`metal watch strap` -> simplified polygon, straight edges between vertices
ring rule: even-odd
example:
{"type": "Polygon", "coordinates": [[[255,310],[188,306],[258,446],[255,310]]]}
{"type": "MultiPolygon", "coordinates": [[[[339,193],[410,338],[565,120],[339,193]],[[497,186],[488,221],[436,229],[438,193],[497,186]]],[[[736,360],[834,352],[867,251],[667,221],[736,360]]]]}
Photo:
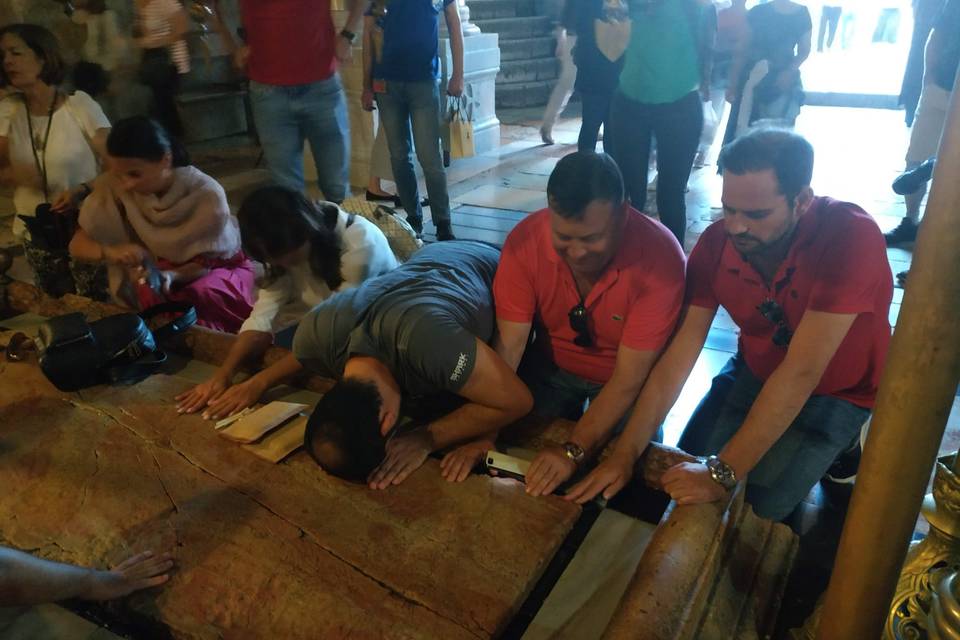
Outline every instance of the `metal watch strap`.
{"type": "Polygon", "coordinates": [[[575,463],[578,464],[585,458],[585,452],[583,448],[575,443],[568,441],[562,445],[562,447],[566,456],[575,463]]]}
{"type": "Polygon", "coordinates": [[[710,472],[711,478],[725,489],[730,490],[736,486],[738,480],[735,472],[732,467],[715,455],[708,456],[704,463],[710,472]]]}

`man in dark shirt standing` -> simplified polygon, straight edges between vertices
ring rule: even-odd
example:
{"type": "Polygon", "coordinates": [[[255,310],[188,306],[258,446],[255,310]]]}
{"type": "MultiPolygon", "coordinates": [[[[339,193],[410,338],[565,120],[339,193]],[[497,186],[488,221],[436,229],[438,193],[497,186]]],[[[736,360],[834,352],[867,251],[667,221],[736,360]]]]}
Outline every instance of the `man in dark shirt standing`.
{"type": "Polygon", "coordinates": [[[449,0],[373,0],[364,22],[364,28],[371,35],[364,38],[362,107],[372,111],[375,98],[386,136],[399,197],[410,223],[419,234],[422,230],[422,208],[412,158],[412,143],[422,168],[438,240],[453,240],[445,171],[440,148],[439,112],[440,107],[438,38],[440,12],[444,16],[449,34],[452,57],[452,70],[445,94],[456,97],[463,94],[463,38],[457,2],[449,0]]]}
{"type": "Polygon", "coordinates": [[[492,339],[495,325],[492,285],[500,251],[480,242],[462,241],[428,245],[398,269],[325,300],[301,321],[294,340],[293,355],[307,369],[340,381],[321,399],[307,427],[306,448],[328,472],[354,481],[368,481],[371,487],[381,489],[401,482],[422,464],[429,453],[495,431],[528,413],[533,403],[528,389],[487,343],[492,339]],[[467,402],[423,428],[392,434],[400,416],[401,397],[424,397],[453,393],[467,402]]]}

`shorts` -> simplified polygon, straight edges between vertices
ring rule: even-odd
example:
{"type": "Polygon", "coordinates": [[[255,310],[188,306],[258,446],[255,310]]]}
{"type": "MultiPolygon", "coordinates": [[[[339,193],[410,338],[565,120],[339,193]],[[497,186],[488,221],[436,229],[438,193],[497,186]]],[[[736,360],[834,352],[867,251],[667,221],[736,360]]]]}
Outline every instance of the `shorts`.
{"type": "Polygon", "coordinates": [[[933,83],[924,85],[918,105],[906,157],[906,163],[918,164],[937,154],[941,136],[944,128],[950,100],[950,92],[933,83]]]}

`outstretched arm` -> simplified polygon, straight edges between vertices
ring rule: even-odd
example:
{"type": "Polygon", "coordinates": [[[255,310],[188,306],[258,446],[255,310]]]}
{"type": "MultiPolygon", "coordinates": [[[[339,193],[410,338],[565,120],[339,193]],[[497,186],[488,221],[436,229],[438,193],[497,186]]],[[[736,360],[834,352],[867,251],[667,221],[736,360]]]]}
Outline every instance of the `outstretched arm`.
{"type": "MultiPolygon", "coordinates": [[[[637,350],[621,345],[618,350],[614,372],[570,433],[569,441],[583,448],[587,458],[592,457],[605,445],[618,422],[628,411],[635,401],[645,381],[659,354],[656,350],[637,350]]],[[[578,464],[570,459],[559,446],[544,448],[532,462],[526,477],[527,491],[532,496],[548,495],[574,475],[578,464]]]]}
{"type": "Polygon", "coordinates": [[[506,363],[483,341],[476,339],[476,361],[470,376],[458,393],[469,402],[430,424],[425,430],[395,437],[388,444],[387,458],[370,477],[370,487],[380,489],[400,483],[422,464],[429,453],[469,440],[486,437],[493,438],[499,429],[517,420],[531,410],[533,402],[530,392],[506,363]]]}
{"type": "MultiPolygon", "coordinates": [[[[732,467],[738,479],[743,479],[791,425],[819,383],[826,369],[856,318],[856,314],[843,314],[807,311],[801,320],[791,342],[785,358],[764,384],[740,428],[718,454],[720,459],[732,467]]],[[[664,489],[681,505],[719,500],[725,493],[722,487],[712,480],[708,469],[703,464],[683,463],[668,470],[663,475],[664,489]]]]}
{"type": "Polygon", "coordinates": [[[0,606],[17,606],[52,602],[72,598],[103,600],[118,598],[138,590],[163,584],[169,577],[168,572],[173,565],[170,554],[156,555],[149,551],[133,556],[110,570],[96,570],[41,559],[16,550],[0,547],[0,606]]]}
{"type": "Polygon", "coordinates": [[[566,498],[582,504],[590,500],[601,492],[606,499],[612,498],[630,480],[635,462],[645,449],[677,399],[703,347],[716,310],[697,306],[689,306],[683,312],[677,331],[663,355],[654,367],[637,400],[627,426],[616,442],[613,453],[567,494],[566,498]]]}

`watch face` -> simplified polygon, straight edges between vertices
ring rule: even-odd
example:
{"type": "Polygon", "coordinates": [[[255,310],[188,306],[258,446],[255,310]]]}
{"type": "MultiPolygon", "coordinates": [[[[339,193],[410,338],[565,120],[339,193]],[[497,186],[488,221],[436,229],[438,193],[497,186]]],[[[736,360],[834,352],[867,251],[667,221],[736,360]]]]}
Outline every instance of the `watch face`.
{"type": "Polygon", "coordinates": [[[576,462],[578,462],[582,459],[584,455],[584,451],[580,446],[573,443],[565,443],[564,448],[568,456],[569,457],[576,462]]]}

